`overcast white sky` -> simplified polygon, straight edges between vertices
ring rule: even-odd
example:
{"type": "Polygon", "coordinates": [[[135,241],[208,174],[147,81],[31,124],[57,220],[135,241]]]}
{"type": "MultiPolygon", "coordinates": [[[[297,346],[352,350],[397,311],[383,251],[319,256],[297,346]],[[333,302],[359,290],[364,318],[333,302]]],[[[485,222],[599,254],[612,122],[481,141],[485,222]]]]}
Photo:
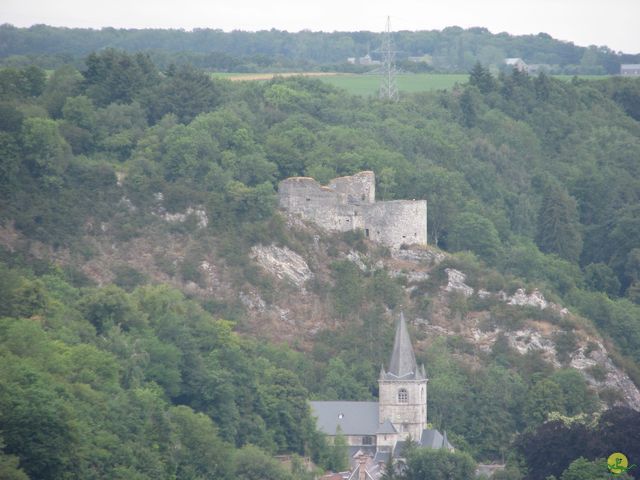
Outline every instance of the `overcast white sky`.
{"type": "Polygon", "coordinates": [[[383,30],[387,15],[391,16],[393,30],[441,29],[455,24],[462,27],[483,26],[495,33],[504,31],[514,34],[521,34],[545,32],[556,38],[573,42],[578,45],[602,45],[629,53],[640,53],[640,0],[373,0],[358,2],[339,0],[187,0],[0,0],[0,22],[23,26],[41,23],[58,26],[99,28],[105,26],[136,28],[154,27],[191,29],[200,27],[249,30],[277,28],[292,31],[305,29],[329,31],[383,30]]]}

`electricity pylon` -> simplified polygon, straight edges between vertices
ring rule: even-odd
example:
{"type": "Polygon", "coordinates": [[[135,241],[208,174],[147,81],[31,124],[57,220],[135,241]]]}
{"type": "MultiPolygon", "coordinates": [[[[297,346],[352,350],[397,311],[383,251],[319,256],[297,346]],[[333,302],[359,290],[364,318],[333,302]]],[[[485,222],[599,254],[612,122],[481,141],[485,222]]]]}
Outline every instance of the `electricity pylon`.
{"type": "Polygon", "coordinates": [[[396,80],[397,69],[395,63],[395,52],[391,32],[390,17],[387,17],[386,31],[383,37],[383,41],[381,51],[383,59],[383,64],[380,70],[382,77],[379,94],[380,98],[386,100],[397,101],[399,97],[396,80]]]}

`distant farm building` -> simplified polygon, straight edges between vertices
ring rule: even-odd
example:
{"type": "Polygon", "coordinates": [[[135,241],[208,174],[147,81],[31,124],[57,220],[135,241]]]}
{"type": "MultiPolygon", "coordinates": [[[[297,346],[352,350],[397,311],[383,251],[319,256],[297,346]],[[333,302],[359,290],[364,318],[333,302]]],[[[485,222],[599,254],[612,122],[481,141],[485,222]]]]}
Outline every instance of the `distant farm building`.
{"type": "Polygon", "coordinates": [[[625,76],[640,76],[640,64],[622,64],[620,68],[620,75],[625,76]]]}
{"type": "Polygon", "coordinates": [[[351,64],[359,65],[363,65],[367,66],[372,65],[379,65],[382,63],[378,60],[373,60],[371,56],[368,54],[362,57],[351,57],[347,58],[347,62],[351,64]]]}
{"type": "Polygon", "coordinates": [[[508,67],[514,68],[521,72],[527,73],[528,71],[528,65],[520,58],[506,58],[504,62],[508,67]]]}

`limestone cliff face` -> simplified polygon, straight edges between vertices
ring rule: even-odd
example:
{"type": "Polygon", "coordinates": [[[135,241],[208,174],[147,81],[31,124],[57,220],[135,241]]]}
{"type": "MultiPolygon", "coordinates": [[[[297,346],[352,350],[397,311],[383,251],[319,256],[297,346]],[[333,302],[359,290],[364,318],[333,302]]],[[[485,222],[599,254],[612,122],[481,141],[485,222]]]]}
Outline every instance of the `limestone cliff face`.
{"type": "MultiPolygon", "coordinates": [[[[513,350],[523,355],[535,351],[556,368],[570,366],[581,372],[587,381],[595,390],[610,390],[620,393],[623,403],[640,411],[640,391],[626,373],[612,361],[604,341],[593,328],[584,327],[586,321],[577,317],[564,307],[550,301],[538,290],[527,291],[520,287],[510,294],[504,291],[490,291],[468,285],[465,272],[452,268],[445,268],[446,277],[435,292],[424,293],[429,297],[430,307],[422,312],[423,316],[411,317],[414,327],[423,332],[424,339],[417,349],[442,336],[455,336],[463,339],[480,351],[489,352],[500,336],[504,337],[513,350]],[[456,296],[487,303],[502,304],[521,312],[540,310],[541,314],[528,319],[525,313],[524,318],[516,327],[495,324],[488,309],[470,310],[461,315],[455,311],[454,303],[456,296]],[[556,339],[565,332],[559,324],[572,325],[575,335],[575,343],[571,351],[560,350],[556,339]],[[547,315],[551,320],[540,320],[547,315]]],[[[254,259],[266,273],[276,278],[283,278],[295,285],[296,294],[287,298],[277,297],[273,303],[254,308],[255,313],[272,319],[270,326],[275,337],[306,338],[310,342],[317,331],[337,323],[329,308],[317,309],[320,304],[312,290],[308,288],[315,276],[326,279],[327,245],[317,233],[310,249],[302,256],[274,246],[256,246],[253,251],[254,259]]],[[[418,246],[404,249],[393,249],[385,256],[358,252],[347,248],[337,253],[339,258],[352,262],[362,271],[385,270],[391,277],[402,277],[407,296],[405,306],[415,311],[415,304],[420,300],[419,288],[432,277],[448,255],[434,248],[418,246]]],[[[290,228],[307,230],[311,228],[294,215],[289,218],[290,228]]],[[[371,243],[370,252],[376,247],[371,243]]]]}
{"type": "MultiPolygon", "coordinates": [[[[640,411],[640,392],[628,375],[613,362],[603,340],[593,328],[583,328],[584,322],[562,306],[547,300],[540,290],[527,291],[521,288],[510,294],[504,291],[490,291],[474,288],[466,284],[466,274],[462,271],[447,267],[445,280],[435,293],[426,293],[430,298],[430,308],[423,312],[424,316],[412,317],[414,327],[423,332],[424,339],[417,349],[442,336],[453,336],[463,339],[480,351],[490,352],[499,337],[504,337],[512,349],[522,355],[534,351],[540,353],[545,360],[557,368],[570,366],[582,373],[589,384],[598,391],[607,390],[618,392],[622,403],[640,411]],[[560,350],[556,339],[566,331],[556,321],[525,317],[516,328],[493,324],[489,310],[472,310],[460,315],[455,312],[452,301],[457,296],[504,304],[517,310],[536,309],[553,319],[572,325],[575,335],[575,343],[571,351],[560,350]]],[[[294,282],[298,291],[294,301],[278,299],[271,305],[264,304],[262,312],[268,316],[270,311],[280,312],[282,319],[272,326],[279,335],[288,336],[280,328],[286,329],[290,338],[307,337],[310,342],[317,331],[336,322],[330,310],[317,311],[313,293],[307,287],[315,269],[321,278],[324,274],[323,243],[317,235],[308,261],[299,256],[274,247],[256,247],[255,252],[280,252],[274,256],[267,253],[255,254],[255,259],[269,275],[294,282]],[[309,269],[309,274],[299,275],[309,269]]],[[[350,261],[363,271],[385,270],[389,275],[404,278],[408,309],[420,298],[414,294],[421,284],[427,281],[447,255],[431,247],[413,247],[407,249],[391,250],[389,255],[382,258],[350,250],[339,253],[340,258],[350,261]]],[[[300,228],[307,228],[297,218],[290,218],[290,222],[300,228]]]]}
{"type": "MultiPolygon", "coordinates": [[[[364,272],[384,271],[388,276],[398,278],[404,289],[403,305],[421,340],[415,349],[419,351],[435,339],[447,336],[461,338],[479,351],[489,352],[499,338],[505,338],[511,348],[522,355],[535,350],[554,366],[570,366],[580,371],[596,390],[616,390],[626,405],[640,410],[640,393],[627,374],[612,359],[609,346],[585,320],[549,300],[538,290],[490,291],[473,285],[463,268],[442,267],[449,255],[428,246],[386,249],[366,239],[361,240],[367,249],[355,250],[342,240],[293,214],[285,217],[286,228],[297,241],[289,246],[256,243],[246,253],[244,261],[263,281],[239,276],[238,269],[229,265],[224,253],[208,232],[200,218],[207,218],[201,207],[193,206],[181,216],[167,215],[158,207],[145,235],[123,240],[114,234],[117,225],[87,223],[83,239],[84,251],[56,250],[25,238],[9,225],[0,228],[0,244],[11,251],[28,251],[31,255],[52,260],[61,265],[75,267],[99,285],[115,281],[114,265],[126,265],[142,273],[151,281],[171,284],[188,294],[241,312],[238,328],[247,334],[278,341],[286,341],[301,348],[311,348],[316,334],[321,330],[337,328],[341,322],[322,293],[332,286],[331,263],[337,260],[349,261],[364,272]],[[505,305],[521,318],[516,325],[495,323],[488,305],[505,305]],[[571,325],[576,339],[570,351],[560,349],[556,340],[563,330],[562,325],[571,325]],[[182,231],[174,226],[190,219],[191,231],[182,231]],[[472,307],[462,310],[456,306],[462,297],[472,307]],[[538,315],[528,315],[534,311],[543,312],[538,315]]],[[[462,359],[472,363],[478,359],[470,357],[462,359]]],[[[386,313],[391,322],[395,312],[386,313]]]]}

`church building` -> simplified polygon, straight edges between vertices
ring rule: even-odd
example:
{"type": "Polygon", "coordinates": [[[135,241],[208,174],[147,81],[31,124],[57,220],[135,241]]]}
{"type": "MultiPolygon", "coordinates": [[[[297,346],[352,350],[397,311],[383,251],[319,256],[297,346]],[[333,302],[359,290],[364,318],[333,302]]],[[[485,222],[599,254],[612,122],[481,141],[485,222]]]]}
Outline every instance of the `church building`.
{"type": "Polygon", "coordinates": [[[311,401],[312,414],[316,417],[319,430],[331,437],[341,433],[345,437],[349,446],[350,461],[353,469],[351,477],[359,478],[365,471],[354,477],[357,470],[366,469],[366,474],[363,478],[376,478],[380,476],[383,466],[392,458],[402,458],[402,450],[406,441],[410,438],[420,446],[426,448],[455,450],[446,437],[436,430],[427,428],[427,379],[423,365],[418,367],[405,320],[402,313],[396,327],[393,349],[387,370],[381,368],[379,379],[379,402],[333,401],[311,401]]]}

